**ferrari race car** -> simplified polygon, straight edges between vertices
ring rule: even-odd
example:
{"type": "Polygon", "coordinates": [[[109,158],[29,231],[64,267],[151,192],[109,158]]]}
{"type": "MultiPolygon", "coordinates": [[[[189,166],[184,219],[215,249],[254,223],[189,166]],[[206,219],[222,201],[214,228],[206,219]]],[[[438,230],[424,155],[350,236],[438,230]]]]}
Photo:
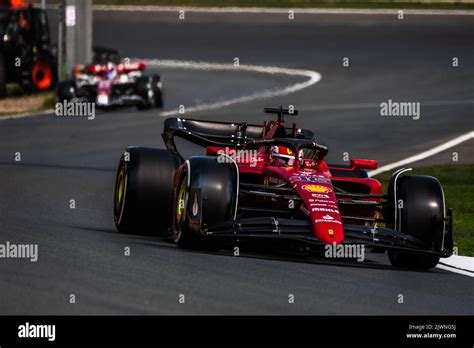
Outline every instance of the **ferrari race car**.
{"type": "Polygon", "coordinates": [[[159,75],[154,74],[150,76],[143,74],[146,67],[144,62],[131,62],[124,60],[106,60],[101,59],[85,66],[80,65],[76,66],[73,72],[73,79],[58,83],[57,98],[59,102],[85,102],[94,103],[99,107],[105,108],[117,106],[134,105],[139,109],[147,109],[155,107],[163,108],[162,83],[159,75]]]}
{"type": "Polygon", "coordinates": [[[279,108],[264,108],[265,113],[276,113],[279,119],[256,125],[173,118],[165,120],[163,138],[167,149],[128,147],[120,159],[116,178],[114,202],[114,219],[118,231],[125,233],[148,233],[171,237],[179,247],[214,250],[230,246],[258,243],[274,249],[284,248],[305,253],[317,252],[328,245],[361,245],[376,252],[387,252],[392,265],[402,268],[428,269],[436,266],[440,258],[450,256],[453,250],[452,211],[445,208],[444,195],[440,182],[435,177],[406,175],[410,169],[399,169],[391,176],[386,194],[382,193],[382,185],[378,180],[368,177],[367,169],[375,169],[378,163],[373,160],[352,159],[349,165],[327,165],[324,160],[329,148],[316,142],[313,133],[308,130],[285,126],[285,115],[297,115],[296,111],[279,108]],[[184,159],[177,149],[174,137],[180,137],[204,148],[205,154],[184,159]]]}

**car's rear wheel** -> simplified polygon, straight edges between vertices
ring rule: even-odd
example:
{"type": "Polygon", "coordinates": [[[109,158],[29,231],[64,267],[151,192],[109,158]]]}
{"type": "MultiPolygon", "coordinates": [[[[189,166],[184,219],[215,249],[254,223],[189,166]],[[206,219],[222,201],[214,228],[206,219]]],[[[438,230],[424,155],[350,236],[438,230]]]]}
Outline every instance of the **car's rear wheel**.
{"type": "Polygon", "coordinates": [[[157,107],[163,107],[162,93],[160,86],[160,77],[157,75],[153,75],[151,76],[143,76],[137,79],[135,91],[137,95],[141,97],[142,101],[137,104],[137,109],[141,110],[146,109],[157,107]]]}
{"type": "Polygon", "coordinates": [[[161,79],[159,75],[155,74],[153,75],[152,76],[152,87],[154,95],[154,107],[157,108],[163,108],[163,95],[161,85],[161,79]]]}
{"type": "Polygon", "coordinates": [[[114,218],[117,229],[123,233],[164,235],[168,232],[172,222],[171,218],[173,198],[173,177],[175,169],[180,165],[181,160],[177,155],[168,150],[139,147],[129,147],[121,157],[117,172],[114,199],[114,218]]]}
{"type": "Polygon", "coordinates": [[[137,109],[142,110],[149,109],[153,107],[153,92],[151,87],[152,83],[150,76],[143,76],[136,79],[135,92],[140,98],[141,96],[141,101],[136,104],[137,109]]]}
{"type": "Polygon", "coordinates": [[[219,246],[202,235],[202,231],[212,224],[229,220],[233,218],[235,211],[237,180],[237,169],[233,164],[225,163],[218,163],[215,157],[192,157],[183,167],[179,179],[174,202],[173,235],[173,239],[177,245],[184,248],[217,250],[219,246]]]}
{"type": "MultiPolygon", "coordinates": [[[[445,230],[445,206],[443,189],[440,183],[436,178],[428,176],[403,176],[398,179],[396,191],[396,203],[398,207],[402,207],[396,215],[396,224],[394,220],[394,227],[404,233],[417,238],[426,244],[426,249],[435,252],[440,252],[443,248],[443,242],[445,230]]],[[[395,266],[401,268],[428,269],[435,267],[438,263],[440,258],[437,254],[394,250],[389,250],[388,254],[390,262],[395,266]]]]}

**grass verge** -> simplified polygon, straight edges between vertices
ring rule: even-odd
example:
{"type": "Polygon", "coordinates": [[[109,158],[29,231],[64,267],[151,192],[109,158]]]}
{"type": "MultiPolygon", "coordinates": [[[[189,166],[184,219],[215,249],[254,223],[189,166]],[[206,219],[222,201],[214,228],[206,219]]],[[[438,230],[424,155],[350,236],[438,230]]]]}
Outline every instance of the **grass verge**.
{"type": "Polygon", "coordinates": [[[21,89],[13,85],[6,88],[9,97],[0,100],[0,117],[35,112],[40,112],[54,107],[55,101],[55,97],[54,92],[46,92],[29,95],[23,95],[21,89]]]}
{"type": "MultiPolygon", "coordinates": [[[[455,165],[451,164],[449,165],[439,165],[428,167],[416,168],[409,174],[418,175],[430,175],[438,178],[442,184],[445,194],[446,206],[453,209],[454,220],[453,227],[454,240],[460,255],[470,256],[474,256],[474,164],[459,164],[455,165]]],[[[387,183],[391,173],[383,173],[375,177],[380,180],[383,184],[387,183]]]]}

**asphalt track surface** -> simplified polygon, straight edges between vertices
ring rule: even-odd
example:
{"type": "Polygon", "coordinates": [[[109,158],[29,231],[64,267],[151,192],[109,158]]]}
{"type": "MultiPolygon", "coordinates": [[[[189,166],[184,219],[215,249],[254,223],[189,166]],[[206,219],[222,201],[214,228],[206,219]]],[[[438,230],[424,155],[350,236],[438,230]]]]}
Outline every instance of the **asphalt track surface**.
{"type": "MultiPolygon", "coordinates": [[[[474,314],[473,278],[437,269],[425,272],[395,270],[389,265],[385,255],[369,254],[365,263],[342,262],[245,252],[236,258],[228,252],[215,254],[180,250],[167,240],[118,234],[113,226],[112,204],[115,170],[120,153],[129,145],[162,146],[163,118],[155,111],[138,112],[133,109],[123,109],[111,112],[99,112],[95,120],[47,115],[0,121],[0,243],[39,243],[39,260],[35,264],[26,260],[0,259],[0,314],[474,314]],[[15,152],[21,152],[22,162],[14,162],[15,152]],[[295,294],[295,304],[288,304],[288,294],[295,294]],[[69,209],[70,198],[76,200],[76,209],[69,209]],[[69,304],[70,293],[76,295],[76,304],[69,304]],[[131,256],[124,256],[124,247],[131,247],[131,256]],[[185,294],[185,304],[178,303],[179,294],[185,294]],[[397,302],[401,293],[405,302],[397,302]]],[[[299,124],[316,132],[318,139],[330,147],[329,161],[342,163],[342,153],[346,151],[353,157],[375,158],[385,165],[441,143],[473,129],[474,63],[474,16],[407,16],[401,21],[390,15],[298,15],[293,22],[279,14],[187,14],[185,21],[179,21],[175,13],[142,13],[96,12],[94,18],[95,43],[118,48],[124,56],[229,63],[238,56],[241,63],[315,70],[322,74],[322,80],[309,88],[287,96],[251,102],[186,116],[211,120],[261,122],[265,117],[261,111],[263,105],[294,104],[300,111],[299,124]],[[377,104],[387,100],[421,102],[421,119],[380,117],[377,104]],[[350,68],[342,67],[342,57],[350,57],[350,68]],[[459,57],[459,68],[451,67],[451,57],[459,57]]],[[[301,78],[245,73],[168,70],[161,70],[166,86],[165,109],[211,102],[293,83],[301,78]]],[[[465,148],[459,163],[469,161],[469,148],[465,148]]]]}

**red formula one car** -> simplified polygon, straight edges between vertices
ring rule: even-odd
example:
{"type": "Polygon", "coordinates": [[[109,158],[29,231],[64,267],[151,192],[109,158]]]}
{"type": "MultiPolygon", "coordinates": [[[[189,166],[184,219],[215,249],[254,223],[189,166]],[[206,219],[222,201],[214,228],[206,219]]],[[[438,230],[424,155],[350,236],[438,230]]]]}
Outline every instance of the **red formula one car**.
{"type": "Polygon", "coordinates": [[[165,120],[163,138],[167,149],[129,147],[121,158],[117,172],[114,205],[115,224],[118,230],[125,233],[151,233],[171,236],[181,248],[218,249],[224,246],[260,243],[275,249],[285,248],[305,252],[318,251],[328,245],[360,245],[376,251],[387,251],[392,264],[397,267],[427,269],[435,267],[441,257],[451,256],[453,248],[452,225],[452,211],[445,209],[443,189],[435,177],[405,175],[406,169],[397,170],[389,181],[387,194],[382,194],[382,185],[378,180],[368,177],[366,169],[377,168],[377,161],[352,159],[350,166],[328,165],[324,161],[328,148],[315,142],[312,131],[285,126],[284,116],[298,114],[281,108],[265,108],[265,112],[278,114],[277,121],[264,122],[261,126],[242,123],[230,123],[174,118],[165,120]],[[185,160],[176,149],[174,137],[181,137],[205,148],[205,155],[195,156],[185,160]]]}

